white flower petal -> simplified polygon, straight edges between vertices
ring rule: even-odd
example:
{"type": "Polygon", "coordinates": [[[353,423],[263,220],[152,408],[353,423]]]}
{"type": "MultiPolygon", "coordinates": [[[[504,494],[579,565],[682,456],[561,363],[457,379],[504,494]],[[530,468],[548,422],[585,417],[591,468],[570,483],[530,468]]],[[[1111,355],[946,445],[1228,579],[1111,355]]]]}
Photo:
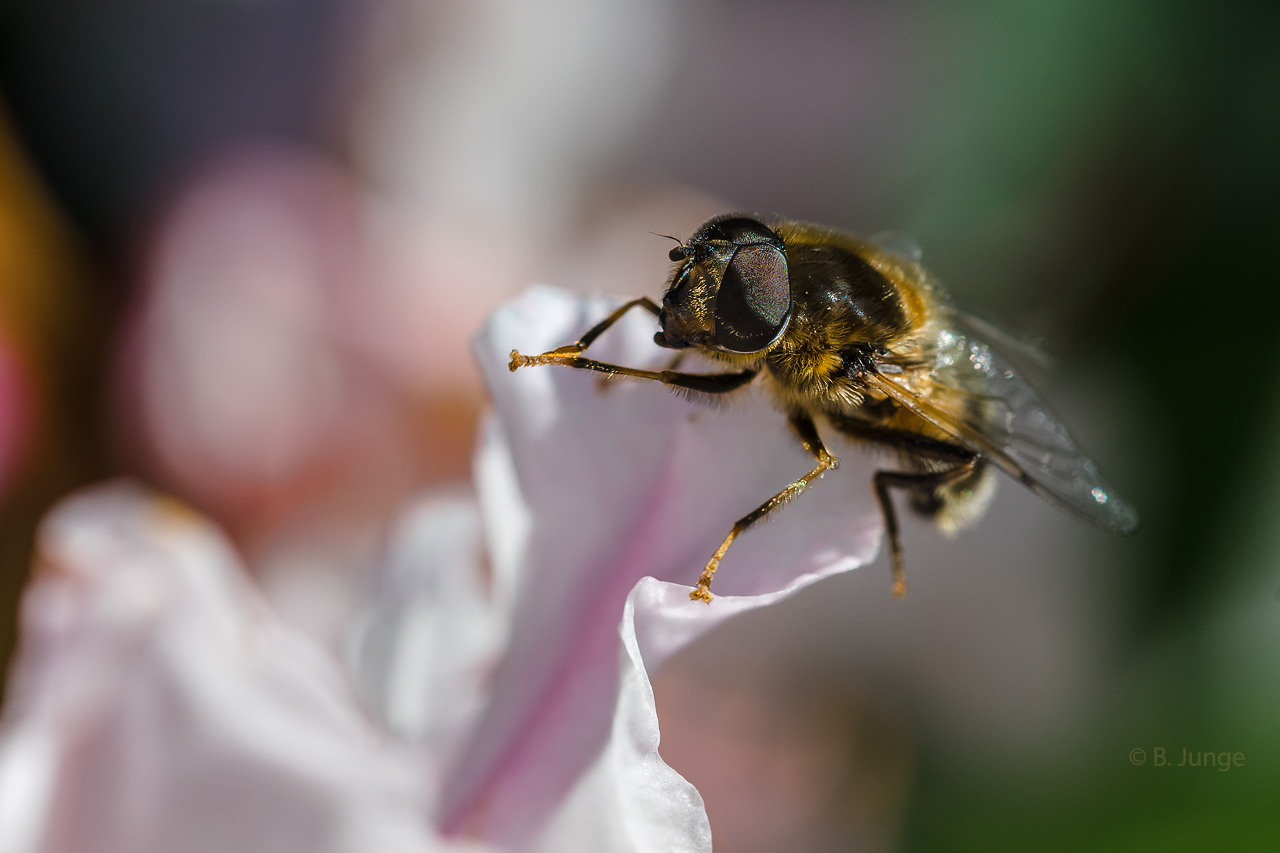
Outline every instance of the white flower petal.
{"type": "Polygon", "coordinates": [[[437,761],[446,759],[481,708],[491,668],[505,638],[505,612],[493,606],[483,573],[480,516],[473,500],[462,495],[431,498],[411,506],[397,526],[379,581],[379,591],[357,635],[354,666],[367,696],[391,728],[415,742],[422,742],[437,761]]]}
{"type": "MultiPolygon", "coordinates": [[[[496,314],[474,347],[493,395],[496,421],[482,454],[509,454],[515,479],[482,479],[477,485],[488,504],[512,506],[512,515],[527,519],[514,608],[512,643],[484,717],[445,789],[445,828],[514,844],[528,838],[596,757],[607,739],[617,677],[616,628],[627,594],[644,575],[691,584],[735,520],[812,467],[812,461],[788,433],[783,416],[749,393],[718,410],[684,400],[652,382],[601,382],[596,374],[554,366],[507,371],[510,349],[534,354],[570,342],[617,303],[607,300],[580,300],[547,288],[536,288],[496,314]]],[[[780,592],[868,561],[878,548],[880,524],[865,476],[829,476],[774,520],[744,535],[724,560],[715,588],[720,597],[708,607],[671,593],[670,607],[659,608],[661,626],[637,612],[637,635],[656,663],[729,614],[776,599],[780,592]],[[766,595],[766,599],[735,601],[734,595],[766,595]]],[[[656,322],[642,311],[635,311],[592,346],[592,358],[638,366],[654,365],[669,356],[651,343],[656,322]]]]}
{"type": "Polygon", "coordinates": [[[416,755],[387,742],[358,711],[339,667],[317,645],[280,624],[246,580],[226,540],[192,512],[133,486],[117,484],[80,494],[57,507],[42,529],[38,547],[41,564],[24,600],[22,643],[0,732],[0,849],[14,853],[93,850],[97,853],[164,851],[421,851],[439,849],[423,818],[424,778],[416,755]]]}
{"type": "Polygon", "coordinates": [[[636,851],[687,853],[711,852],[710,828],[700,795],[692,785],[664,763],[658,753],[659,730],[654,698],[641,642],[636,633],[637,612],[651,616],[660,599],[688,599],[688,588],[644,578],[627,597],[620,628],[621,646],[617,702],[608,743],[555,816],[538,844],[547,853],[569,850],[636,851]]]}

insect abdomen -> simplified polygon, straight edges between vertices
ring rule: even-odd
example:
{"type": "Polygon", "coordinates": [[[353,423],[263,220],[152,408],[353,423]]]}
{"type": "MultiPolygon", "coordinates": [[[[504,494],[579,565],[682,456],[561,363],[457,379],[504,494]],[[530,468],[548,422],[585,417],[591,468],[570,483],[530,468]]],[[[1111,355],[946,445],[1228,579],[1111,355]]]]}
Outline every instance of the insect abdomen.
{"type": "Polygon", "coordinates": [[[910,498],[910,506],[916,513],[934,521],[940,531],[948,535],[954,535],[970,526],[981,518],[994,496],[996,485],[996,478],[990,465],[981,456],[974,464],[973,469],[962,477],[927,493],[913,493],[910,498]]]}

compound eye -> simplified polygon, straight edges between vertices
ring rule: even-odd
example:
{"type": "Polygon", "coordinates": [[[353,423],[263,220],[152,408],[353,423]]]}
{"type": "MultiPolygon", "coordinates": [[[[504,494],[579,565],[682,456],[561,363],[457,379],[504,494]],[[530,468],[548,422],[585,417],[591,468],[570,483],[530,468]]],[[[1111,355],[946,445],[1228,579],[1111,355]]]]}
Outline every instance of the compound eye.
{"type": "Polygon", "coordinates": [[[727,242],[737,246],[744,246],[763,243],[779,248],[783,248],[783,243],[776,233],[761,221],[751,216],[739,214],[726,214],[712,219],[703,224],[687,243],[691,245],[715,241],[727,242]]]}
{"type": "Polygon", "coordinates": [[[763,223],[750,217],[735,216],[723,219],[717,222],[714,228],[714,232],[723,239],[738,245],[749,245],[759,243],[765,243],[775,246],[781,247],[781,241],[775,233],[763,223]]]}
{"type": "Polygon", "coordinates": [[[715,341],[718,348],[737,353],[753,353],[765,349],[777,339],[786,327],[792,308],[792,301],[786,257],[780,248],[766,244],[741,246],[734,254],[724,273],[714,306],[715,341]]]}

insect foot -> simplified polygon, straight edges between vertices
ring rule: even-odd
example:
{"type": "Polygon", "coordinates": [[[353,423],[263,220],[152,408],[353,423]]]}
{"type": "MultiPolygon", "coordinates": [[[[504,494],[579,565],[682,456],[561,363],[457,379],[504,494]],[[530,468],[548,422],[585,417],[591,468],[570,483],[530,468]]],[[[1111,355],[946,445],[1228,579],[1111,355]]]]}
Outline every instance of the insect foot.
{"type": "Polygon", "coordinates": [[[579,344],[572,344],[535,356],[528,356],[520,354],[518,350],[512,350],[510,355],[509,370],[514,372],[521,367],[550,364],[572,364],[576,356],[582,351],[583,347],[579,344]]]}
{"type": "Polygon", "coordinates": [[[710,585],[714,576],[719,560],[719,553],[704,570],[700,576],[696,585],[690,594],[691,600],[705,602],[709,604],[712,600],[713,596],[710,591],[710,585]]]}
{"type": "Polygon", "coordinates": [[[518,350],[513,349],[510,354],[510,359],[508,367],[511,372],[515,372],[518,368],[535,364],[534,359],[520,354],[518,350]]]}

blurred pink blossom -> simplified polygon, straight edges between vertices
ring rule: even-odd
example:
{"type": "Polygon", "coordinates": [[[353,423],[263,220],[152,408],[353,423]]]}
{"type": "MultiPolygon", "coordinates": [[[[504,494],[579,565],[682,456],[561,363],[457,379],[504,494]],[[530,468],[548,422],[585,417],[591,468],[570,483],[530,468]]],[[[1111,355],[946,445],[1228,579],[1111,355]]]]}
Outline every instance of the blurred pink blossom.
{"type": "Polygon", "coordinates": [[[252,148],[232,152],[203,172],[176,198],[147,247],[142,293],[126,338],[122,374],[133,431],[162,480],[238,528],[263,524],[298,504],[344,493],[351,504],[362,499],[384,512],[428,476],[463,473],[456,449],[444,460],[432,454],[449,405],[465,408],[479,404],[465,356],[465,339],[497,302],[510,272],[498,261],[464,271],[467,246],[446,230],[410,227],[381,213],[377,202],[325,157],[293,148],[252,148]]]}
{"type": "Polygon", "coordinates": [[[145,246],[140,291],[124,335],[119,363],[119,409],[137,465],[164,488],[212,515],[243,549],[246,563],[285,620],[337,648],[346,624],[363,603],[360,597],[391,513],[425,484],[466,477],[482,394],[467,355],[467,339],[518,278],[504,256],[471,263],[477,247],[443,222],[410,221],[389,210],[332,160],[301,148],[260,146],[233,151],[197,174],[171,202],[145,246]]]}
{"type": "Polygon", "coordinates": [[[228,543],[211,526],[180,505],[122,483],[68,498],[45,522],[40,533],[35,577],[23,600],[21,647],[11,679],[0,741],[0,849],[15,851],[329,850],[355,849],[358,839],[375,849],[420,850],[425,839],[414,810],[423,786],[411,755],[394,749],[358,712],[338,666],[312,643],[281,625],[245,577],[228,543]]]}
{"type": "Polygon", "coordinates": [[[0,329],[0,498],[4,495],[19,471],[30,434],[32,413],[29,384],[16,353],[0,329]]]}

